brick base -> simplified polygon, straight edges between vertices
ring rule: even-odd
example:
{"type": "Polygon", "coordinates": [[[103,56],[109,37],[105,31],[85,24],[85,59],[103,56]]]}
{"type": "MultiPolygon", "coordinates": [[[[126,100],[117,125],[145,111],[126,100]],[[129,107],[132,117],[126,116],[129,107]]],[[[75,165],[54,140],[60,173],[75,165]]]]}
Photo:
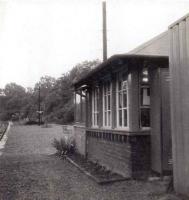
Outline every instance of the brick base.
{"type": "Polygon", "coordinates": [[[88,159],[107,167],[109,169],[123,175],[123,176],[133,178],[139,177],[142,175],[147,174],[150,170],[150,135],[131,136],[116,134],[109,132],[87,131],[87,155],[88,159]]]}

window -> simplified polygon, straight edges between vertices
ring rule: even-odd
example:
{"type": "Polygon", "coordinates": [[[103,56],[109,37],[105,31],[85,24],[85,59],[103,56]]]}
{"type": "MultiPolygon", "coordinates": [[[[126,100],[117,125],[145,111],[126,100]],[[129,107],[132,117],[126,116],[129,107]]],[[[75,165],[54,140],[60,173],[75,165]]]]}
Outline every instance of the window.
{"type": "Polygon", "coordinates": [[[76,122],[80,122],[80,118],[81,108],[81,96],[79,94],[75,93],[75,110],[76,108],[75,113],[75,118],[76,122]]]}
{"type": "Polygon", "coordinates": [[[76,91],[79,93],[75,93],[75,110],[76,108],[75,113],[75,121],[77,122],[84,123],[86,118],[86,111],[85,106],[86,108],[86,102],[85,97],[86,93],[83,91],[76,91]]]}
{"type": "Polygon", "coordinates": [[[128,87],[127,78],[127,74],[123,74],[122,76],[118,78],[117,85],[117,127],[121,128],[128,127],[128,87]]]}
{"type": "Polygon", "coordinates": [[[110,82],[106,82],[103,87],[103,123],[104,127],[111,127],[111,86],[110,82]]]}
{"type": "Polygon", "coordinates": [[[97,127],[98,125],[98,116],[99,112],[98,109],[99,95],[99,88],[96,87],[93,91],[92,94],[92,125],[93,127],[97,127]]]}
{"type": "Polygon", "coordinates": [[[82,91],[81,96],[82,94],[81,101],[81,121],[84,122],[86,121],[86,92],[84,91],[82,91]]]}
{"type": "Polygon", "coordinates": [[[149,80],[147,67],[142,70],[140,81],[140,123],[141,127],[150,127],[150,93],[149,80]]]}

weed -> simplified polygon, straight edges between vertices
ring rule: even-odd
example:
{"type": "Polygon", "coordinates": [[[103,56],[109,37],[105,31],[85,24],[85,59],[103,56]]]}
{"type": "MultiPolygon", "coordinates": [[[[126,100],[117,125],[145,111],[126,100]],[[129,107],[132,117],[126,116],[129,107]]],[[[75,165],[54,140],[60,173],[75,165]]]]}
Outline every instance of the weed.
{"type": "Polygon", "coordinates": [[[56,147],[57,153],[57,154],[61,156],[65,156],[69,154],[69,155],[74,153],[75,151],[75,143],[74,139],[64,140],[66,139],[62,138],[59,140],[55,138],[53,142],[52,141],[52,145],[55,149],[56,147]]]}

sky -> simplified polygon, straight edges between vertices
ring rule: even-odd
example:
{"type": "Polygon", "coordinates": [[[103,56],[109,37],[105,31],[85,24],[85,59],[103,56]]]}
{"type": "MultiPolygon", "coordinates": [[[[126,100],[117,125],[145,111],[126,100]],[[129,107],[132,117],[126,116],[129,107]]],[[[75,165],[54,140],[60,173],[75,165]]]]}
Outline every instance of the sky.
{"type": "MultiPolygon", "coordinates": [[[[3,88],[7,83],[14,82],[25,87],[33,87],[35,83],[39,80],[41,76],[48,75],[56,78],[67,72],[75,65],[86,60],[102,59],[102,0],[0,0],[0,88],[3,88]]],[[[176,20],[189,12],[189,0],[107,0],[107,19],[108,57],[120,53],[126,53],[134,48],[156,36],[162,32],[166,31],[168,26],[176,20]]]]}

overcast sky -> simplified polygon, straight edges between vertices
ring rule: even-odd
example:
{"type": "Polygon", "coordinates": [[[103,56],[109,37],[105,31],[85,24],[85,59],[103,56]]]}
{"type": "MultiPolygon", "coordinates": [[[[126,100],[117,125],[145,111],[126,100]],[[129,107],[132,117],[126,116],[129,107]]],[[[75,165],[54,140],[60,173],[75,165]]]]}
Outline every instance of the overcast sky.
{"type": "MultiPolygon", "coordinates": [[[[0,0],[0,87],[4,87],[6,83],[15,82],[25,87],[32,86],[38,81],[41,76],[48,75],[58,77],[63,73],[68,71],[76,64],[85,60],[102,59],[102,0],[0,0]]],[[[176,20],[189,12],[189,0],[107,0],[107,15],[108,37],[108,57],[114,54],[121,53],[125,53],[166,30],[169,25],[176,20]]]]}

